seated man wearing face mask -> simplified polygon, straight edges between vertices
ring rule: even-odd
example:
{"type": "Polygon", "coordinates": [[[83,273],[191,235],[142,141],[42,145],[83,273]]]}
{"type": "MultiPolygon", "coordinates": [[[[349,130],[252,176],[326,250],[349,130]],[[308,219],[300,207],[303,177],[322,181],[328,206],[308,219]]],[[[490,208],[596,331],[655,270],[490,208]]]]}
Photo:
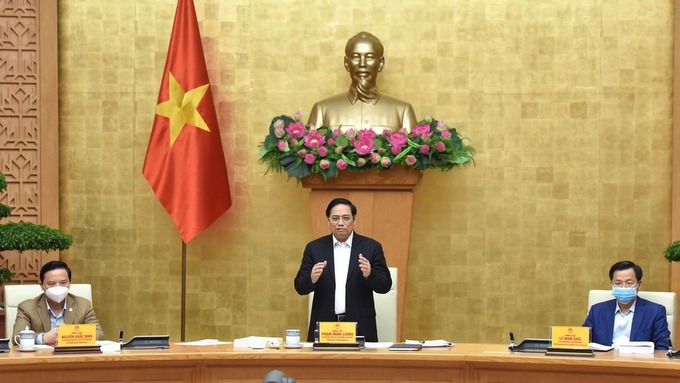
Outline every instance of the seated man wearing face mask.
{"type": "Polygon", "coordinates": [[[665,307],[637,296],[643,274],[641,267],[630,261],[621,261],[616,263],[610,268],[609,276],[612,287],[612,294],[616,299],[599,303],[592,306],[583,326],[591,328],[591,342],[609,346],[616,346],[633,341],[646,341],[655,343],[655,349],[668,349],[667,342],[670,335],[667,320],[665,307]]]}
{"type": "Polygon", "coordinates": [[[35,298],[26,300],[19,304],[16,320],[13,329],[13,338],[27,327],[36,333],[36,344],[42,344],[54,346],[57,342],[57,327],[62,324],[96,324],[97,332],[97,339],[103,339],[104,335],[91,304],[89,300],[68,293],[71,282],[71,270],[66,263],[59,261],[51,261],[42,266],[40,273],[40,282],[44,293],[35,298]]]}

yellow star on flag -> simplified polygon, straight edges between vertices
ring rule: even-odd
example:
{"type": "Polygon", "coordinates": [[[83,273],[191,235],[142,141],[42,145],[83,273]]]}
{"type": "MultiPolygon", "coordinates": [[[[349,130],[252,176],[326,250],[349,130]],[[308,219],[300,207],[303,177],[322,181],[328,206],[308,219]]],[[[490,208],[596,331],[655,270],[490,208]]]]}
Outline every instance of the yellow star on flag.
{"type": "Polygon", "coordinates": [[[196,108],[207,91],[210,84],[203,85],[185,92],[172,73],[169,73],[169,99],[157,105],[156,113],[170,119],[170,145],[171,147],[186,124],[191,125],[209,132],[210,129],[196,108]]]}

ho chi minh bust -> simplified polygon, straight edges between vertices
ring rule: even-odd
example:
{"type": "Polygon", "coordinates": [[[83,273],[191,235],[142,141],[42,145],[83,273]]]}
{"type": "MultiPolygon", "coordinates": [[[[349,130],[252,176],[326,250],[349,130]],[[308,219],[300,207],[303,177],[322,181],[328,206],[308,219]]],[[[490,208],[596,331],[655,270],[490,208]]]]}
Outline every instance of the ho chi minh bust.
{"type": "Polygon", "coordinates": [[[408,131],[417,123],[412,106],[408,103],[387,95],[379,93],[377,86],[377,75],[383,68],[385,61],[383,55],[384,49],[382,44],[377,37],[367,32],[360,32],[348,40],[345,49],[344,65],[351,77],[351,84],[348,92],[339,94],[315,103],[311,111],[308,123],[317,127],[326,126],[335,129],[342,126],[343,130],[351,128],[356,130],[365,129],[371,129],[379,133],[386,129],[396,130],[404,128],[408,131]]]}

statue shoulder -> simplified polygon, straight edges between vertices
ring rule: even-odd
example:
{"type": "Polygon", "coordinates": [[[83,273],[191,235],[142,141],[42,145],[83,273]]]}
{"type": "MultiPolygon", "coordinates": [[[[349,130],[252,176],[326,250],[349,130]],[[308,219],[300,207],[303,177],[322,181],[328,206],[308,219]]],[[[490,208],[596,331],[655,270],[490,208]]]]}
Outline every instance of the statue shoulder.
{"type": "Polygon", "coordinates": [[[341,102],[348,102],[348,100],[347,93],[340,93],[320,100],[315,103],[315,106],[321,107],[331,105],[336,105],[341,102]]]}
{"type": "Polygon", "coordinates": [[[387,104],[404,107],[412,107],[410,103],[406,101],[397,98],[383,93],[381,93],[379,102],[383,102],[387,104]]]}

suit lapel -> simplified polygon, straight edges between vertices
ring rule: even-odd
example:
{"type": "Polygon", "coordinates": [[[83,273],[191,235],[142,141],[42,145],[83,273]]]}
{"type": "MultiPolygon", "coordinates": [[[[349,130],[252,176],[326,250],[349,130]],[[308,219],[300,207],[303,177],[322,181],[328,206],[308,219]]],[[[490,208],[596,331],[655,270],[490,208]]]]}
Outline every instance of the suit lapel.
{"type": "Polygon", "coordinates": [[[51,324],[50,315],[47,307],[46,298],[44,294],[42,294],[39,299],[37,306],[38,306],[38,315],[44,331],[46,332],[51,330],[51,324]]]}
{"type": "Polygon", "coordinates": [[[327,262],[326,269],[323,274],[326,274],[326,272],[330,272],[327,274],[330,275],[331,283],[335,290],[335,274],[334,255],[333,242],[333,238],[332,234],[327,237],[328,239],[324,246],[324,257],[327,262]]]}
{"type": "Polygon", "coordinates": [[[355,271],[359,269],[358,258],[359,260],[359,255],[361,247],[361,237],[354,232],[351,250],[350,255],[348,272],[347,279],[349,281],[355,271]]]}
{"type": "Polygon", "coordinates": [[[642,301],[638,296],[636,304],[635,305],[635,309],[632,323],[631,327],[630,340],[633,341],[637,339],[637,334],[640,328],[640,324],[644,321],[644,317],[646,313],[646,302],[642,301]]]}
{"type": "Polygon", "coordinates": [[[68,295],[66,304],[64,308],[64,324],[72,324],[74,323],[75,313],[75,301],[70,294],[68,295]]]}

